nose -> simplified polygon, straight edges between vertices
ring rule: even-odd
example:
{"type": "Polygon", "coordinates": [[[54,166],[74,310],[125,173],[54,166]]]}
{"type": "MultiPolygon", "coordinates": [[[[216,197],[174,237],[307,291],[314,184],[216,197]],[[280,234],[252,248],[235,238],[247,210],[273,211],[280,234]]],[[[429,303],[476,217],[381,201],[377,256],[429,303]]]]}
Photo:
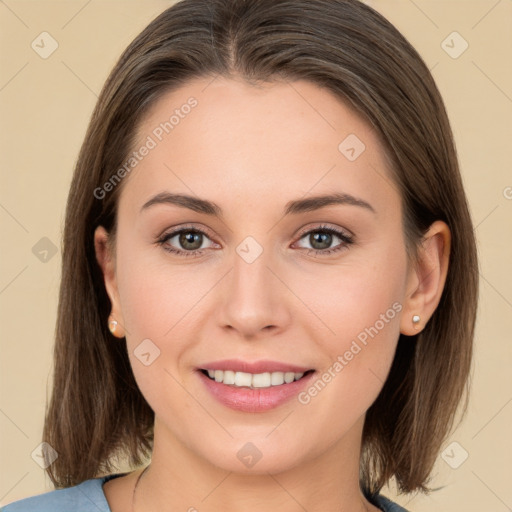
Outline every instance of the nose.
{"type": "Polygon", "coordinates": [[[276,256],[269,250],[264,250],[253,261],[255,246],[241,244],[234,253],[233,262],[233,267],[224,280],[221,292],[222,297],[222,305],[218,311],[222,329],[236,331],[243,339],[255,339],[263,336],[274,335],[286,329],[291,322],[290,301],[293,295],[285,285],[286,279],[282,271],[276,256]],[[247,256],[253,251],[252,257],[247,256]]]}

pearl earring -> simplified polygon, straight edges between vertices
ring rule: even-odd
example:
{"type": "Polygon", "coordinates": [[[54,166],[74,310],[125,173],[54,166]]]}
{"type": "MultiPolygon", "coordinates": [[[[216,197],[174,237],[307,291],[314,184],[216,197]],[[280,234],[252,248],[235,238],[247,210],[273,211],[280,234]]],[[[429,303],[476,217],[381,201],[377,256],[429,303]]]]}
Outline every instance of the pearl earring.
{"type": "Polygon", "coordinates": [[[108,326],[111,333],[114,334],[117,326],[118,322],[114,320],[110,320],[108,326]]]}
{"type": "Polygon", "coordinates": [[[420,316],[418,315],[413,315],[412,317],[412,321],[415,325],[416,324],[420,322],[420,316]]]}

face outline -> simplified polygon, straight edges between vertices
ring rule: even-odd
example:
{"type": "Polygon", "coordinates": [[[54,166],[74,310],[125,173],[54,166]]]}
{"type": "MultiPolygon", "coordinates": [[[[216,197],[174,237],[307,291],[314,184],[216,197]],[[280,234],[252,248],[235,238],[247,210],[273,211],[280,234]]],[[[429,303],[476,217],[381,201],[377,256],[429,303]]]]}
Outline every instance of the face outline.
{"type": "MultiPolygon", "coordinates": [[[[95,232],[95,245],[116,320],[126,337],[128,352],[138,386],[155,413],[155,446],[170,446],[176,439],[197,459],[223,469],[240,473],[280,472],[335,452],[359,462],[359,441],[365,413],[380,392],[391,365],[400,333],[415,334],[410,319],[411,311],[428,318],[439,301],[446,274],[446,256],[438,249],[449,244],[449,237],[441,222],[435,225],[427,248],[430,256],[439,255],[439,265],[430,257],[429,280],[408,266],[403,238],[401,201],[377,135],[355,111],[328,92],[308,82],[275,83],[256,88],[241,81],[197,79],[159,99],[139,127],[138,148],[151,136],[157,143],[125,180],[119,203],[115,258],[109,258],[101,247],[107,235],[100,226],[95,232]],[[327,372],[332,377],[318,394],[307,393],[274,409],[256,414],[231,410],[214,399],[204,386],[197,369],[210,361],[234,358],[252,361],[268,359],[316,369],[312,385],[327,372]],[[356,205],[331,205],[317,210],[282,216],[287,201],[335,192],[350,194],[369,203],[375,211],[356,205]],[[185,227],[206,232],[199,257],[181,257],[166,251],[157,241],[165,234],[185,227]],[[220,218],[165,203],[142,209],[144,204],[163,191],[192,195],[218,203],[225,214],[220,218]],[[323,232],[322,225],[353,236],[353,243],[346,245],[335,235],[330,247],[340,244],[345,247],[326,256],[306,254],[311,232],[323,232]],[[180,120],[168,134],[154,131],[193,96],[198,105],[180,120]],[[134,355],[143,340],[149,340],[161,350],[159,356],[147,367],[134,355]],[[251,442],[263,456],[253,468],[245,467],[236,455],[251,442]],[[264,251],[249,264],[237,250],[250,235],[264,251]],[[366,345],[360,339],[367,332],[366,345]]],[[[184,251],[176,236],[166,242],[184,251]]]]}

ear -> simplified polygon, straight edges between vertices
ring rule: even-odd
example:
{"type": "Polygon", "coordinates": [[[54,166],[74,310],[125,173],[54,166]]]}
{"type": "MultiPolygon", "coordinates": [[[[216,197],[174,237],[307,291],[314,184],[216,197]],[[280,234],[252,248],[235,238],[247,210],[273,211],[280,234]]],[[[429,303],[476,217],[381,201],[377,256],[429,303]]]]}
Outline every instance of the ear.
{"type": "Polygon", "coordinates": [[[125,335],[124,320],[122,314],[119,297],[115,267],[115,257],[113,253],[111,245],[109,243],[109,235],[103,226],[98,226],[95,231],[94,236],[94,242],[96,258],[102,271],[106,290],[111,302],[112,308],[109,320],[115,320],[117,324],[112,334],[119,338],[123,338],[125,335]]]}
{"type": "Polygon", "coordinates": [[[451,235],[449,227],[445,222],[438,220],[431,225],[423,238],[418,250],[418,262],[415,267],[410,269],[407,279],[406,296],[400,326],[400,333],[411,336],[422,330],[433,314],[439,303],[445,284],[448,270],[451,240],[451,235]],[[417,314],[420,318],[419,322],[413,323],[412,318],[417,314]]]}

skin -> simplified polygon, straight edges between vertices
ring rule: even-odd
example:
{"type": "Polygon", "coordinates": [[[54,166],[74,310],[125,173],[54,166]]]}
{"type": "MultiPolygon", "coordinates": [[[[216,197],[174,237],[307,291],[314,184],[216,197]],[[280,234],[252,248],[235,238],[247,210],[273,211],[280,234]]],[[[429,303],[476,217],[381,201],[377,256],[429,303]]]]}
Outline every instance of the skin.
{"type": "MultiPolygon", "coordinates": [[[[155,413],[155,442],[151,464],[137,487],[135,511],[175,510],[226,511],[278,510],[282,512],[340,510],[353,512],[378,509],[365,500],[359,489],[358,477],[362,430],[366,412],[378,395],[390,370],[400,332],[411,336],[423,328],[439,303],[447,272],[450,241],[449,226],[438,220],[431,226],[420,249],[420,263],[414,267],[407,261],[401,218],[401,197],[393,182],[384,149],[376,132],[357,112],[329,92],[306,81],[267,83],[257,88],[238,79],[197,79],[159,99],[139,126],[137,146],[192,95],[199,103],[124,179],[118,207],[118,229],[114,252],[108,242],[108,234],[101,225],[95,232],[96,253],[112,305],[112,317],[119,322],[114,335],[125,338],[136,382],[155,413]],[[196,368],[209,361],[228,358],[284,361],[316,369],[319,375],[348,350],[358,334],[374,324],[396,302],[402,308],[307,405],[295,399],[267,412],[249,413],[231,410],[212,398],[197,375],[196,368]],[[156,238],[184,224],[209,232],[202,240],[203,255],[183,258],[166,251],[156,238]],[[332,192],[349,193],[368,202],[375,211],[349,204],[335,204],[312,211],[282,216],[287,201],[332,192]],[[156,204],[141,212],[142,205],[161,191],[193,195],[216,202],[224,212],[220,218],[170,204],[156,204]],[[353,234],[354,242],[348,246],[335,236],[323,246],[311,239],[322,224],[353,234]],[[160,349],[160,356],[147,367],[134,356],[134,349],[147,338],[160,349]],[[249,235],[264,249],[261,255],[249,265],[235,249],[249,235]],[[367,148],[352,162],[337,147],[350,134],[355,134],[367,148]],[[236,454],[247,442],[253,443],[263,455],[251,469],[243,466],[236,454]],[[341,245],[342,250],[326,255],[312,253],[309,249],[326,250],[341,245]],[[414,313],[422,317],[418,325],[412,323],[414,313]]],[[[131,510],[133,487],[141,469],[108,482],[103,489],[113,512],[131,510]]],[[[176,236],[165,244],[187,251],[176,236]]]]}

